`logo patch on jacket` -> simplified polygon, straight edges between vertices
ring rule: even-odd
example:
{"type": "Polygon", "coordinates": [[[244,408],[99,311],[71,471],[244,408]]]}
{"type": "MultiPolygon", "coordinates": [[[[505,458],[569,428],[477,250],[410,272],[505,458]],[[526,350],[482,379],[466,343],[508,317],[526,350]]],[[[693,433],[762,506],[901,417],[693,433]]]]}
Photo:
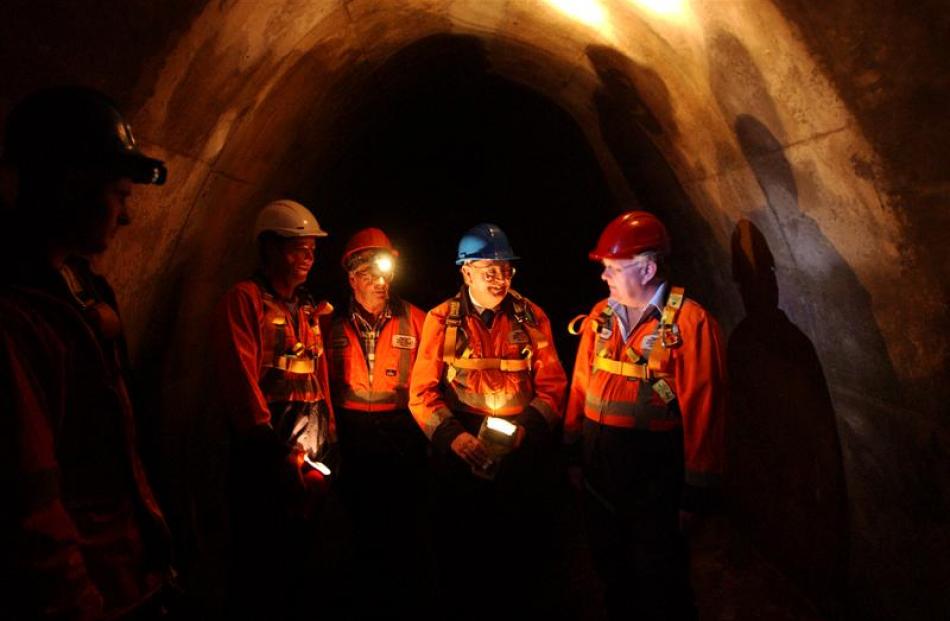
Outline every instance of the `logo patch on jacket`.
{"type": "Polygon", "coordinates": [[[332,349],[340,349],[348,347],[349,341],[346,336],[341,336],[343,337],[338,337],[331,340],[330,347],[332,349]]]}
{"type": "Polygon", "coordinates": [[[520,344],[528,344],[530,341],[528,334],[522,330],[515,330],[510,332],[508,338],[509,342],[520,344]]]}
{"type": "Polygon", "coordinates": [[[395,377],[397,374],[397,370],[395,369],[386,369],[384,374],[388,377],[395,377]]]}
{"type": "Polygon", "coordinates": [[[651,351],[658,337],[658,334],[649,334],[642,339],[640,348],[642,352],[647,352],[651,351]]]}
{"type": "Polygon", "coordinates": [[[409,335],[394,334],[391,343],[394,348],[403,349],[415,349],[417,345],[417,340],[415,336],[409,335]]]}

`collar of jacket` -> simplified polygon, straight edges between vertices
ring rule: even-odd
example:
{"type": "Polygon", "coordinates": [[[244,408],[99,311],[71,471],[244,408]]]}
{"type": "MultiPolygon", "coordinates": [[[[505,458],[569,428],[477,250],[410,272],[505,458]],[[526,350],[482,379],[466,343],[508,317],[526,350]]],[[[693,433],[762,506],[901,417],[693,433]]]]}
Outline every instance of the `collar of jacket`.
{"type": "MultiPolygon", "coordinates": [[[[463,285],[459,294],[460,304],[460,311],[461,315],[479,315],[471,300],[467,285],[463,285]]],[[[514,309],[510,290],[496,308],[494,309],[496,318],[499,314],[504,314],[510,317],[514,316],[514,309]]]]}

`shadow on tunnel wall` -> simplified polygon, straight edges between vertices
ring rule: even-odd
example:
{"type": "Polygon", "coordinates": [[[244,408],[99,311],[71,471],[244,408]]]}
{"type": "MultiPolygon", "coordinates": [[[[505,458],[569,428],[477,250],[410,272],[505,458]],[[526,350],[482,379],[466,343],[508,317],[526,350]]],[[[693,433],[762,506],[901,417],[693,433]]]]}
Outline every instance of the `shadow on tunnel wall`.
{"type": "Polygon", "coordinates": [[[846,488],[833,406],[819,358],[810,340],[778,306],[778,289],[774,259],[765,237],[751,221],[740,220],[732,237],[732,270],[747,314],[733,330],[728,343],[728,366],[733,401],[728,440],[730,472],[729,491],[739,524],[750,534],[757,547],[807,591],[825,611],[837,612],[836,600],[845,586],[849,546],[846,488]]]}
{"type": "MultiPolygon", "coordinates": [[[[741,223],[737,237],[748,236],[748,244],[763,246],[774,256],[775,276],[782,285],[779,304],[795,323],[795,332],[808,335],[820,362],[835,409],[825,408],[824,389],[813,392],[807,404],[835,420],[841,449],[832,447],[834,425],[804,407],[792,410],[759,384],[736,388],[745,392],[747,417],[776,411],[820,424],[809,444],[817,452],[796,462],[773,461],[771,476],[789,476],[794,468],[806,473],[824,463],[825,471],[811,482],[823,486],[796,490],[813,494],[807,514],[789,507],[785,516],[775,513],[770,543],[778,566],[795,577],[822,604],[832,590],[813,577],[799,578],[806,571],[830,571],[842,556],[848,559],[847,591],[839,594],[849,614],[861,618],[890,618],[899,611],[904,618],[918,618],[913,610],[922,608],[918,584],[910,577],[923,571],[905,550],[915,545],[912,522],[933,520],[939,504],[920,501],[940,498],[928,486],[928,465],[899,419],[903,401],[901,388],[873,312],[871,297],[855,273],[800,202],[800,195],[825,196],[834,194],[813,186],[800,191],[799,183],[812,184],[820,177],[807,174],[811,165],[807,158],[799,157],[794,166],[786,156],[786,133],[764,77],[747,49],[729,31],[714,31],[709,44],[710,84],[723,117],[733,126],[741,152],[764,196],[767,204],[750,212],[755,227],[741,223]],[[822,558],[813,543],[800,543],[799,551],[782,560],[783,539],[794,540],[814,523],[825,525],[825,537],[834,531],[840,499],[816,494],[844,493],[844,483],[838,484],[832,457],[839,449],[846,467],[848,517],[851,545],[848,551],[837,549],[822,558]]],[[[796,368],[783,375],[772,370],[777,389],[824,387],[817,374],[808,379],[805,368],[796,368]]],[[[755,315],[750,308],[739,344],[745,346],[757,343],[781,343],[767,333],[754,338],[755,315]]],[[[795,342],[790,324],[778,317],[774,324],[785,331],[803,361],[810,357],[800,337],[795,342]]],[[[772,450],[790,458],[800,453],[795,443],[803,440],[795,433],[772,450]]],[[[787,358],[762,355],[762,361],[785,365],[787,358]]],[[[804,144],[799,151],[805,154],[821,148],[820,144],[804,144]]],[[[785,503],[784,498],[763,495],[763,501],[785,503]]],[[[766,365],[756,381],[768,381],[766,365]]],[[[743,470],[735,476],[760,476],[743,470]]]]}

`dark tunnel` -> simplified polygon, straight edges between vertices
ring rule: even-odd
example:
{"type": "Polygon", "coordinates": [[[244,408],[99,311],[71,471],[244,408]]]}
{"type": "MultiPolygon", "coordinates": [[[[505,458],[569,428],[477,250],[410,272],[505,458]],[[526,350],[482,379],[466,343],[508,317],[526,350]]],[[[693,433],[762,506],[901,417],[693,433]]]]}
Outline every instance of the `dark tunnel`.
{"type": "MultiPolygon", "coordinates": [[[[460,236],[475,223],[492,222],[504,229],[519,257],[512,287],[544,308],[569,379],[579,342],[566,325],[608,295],[601,264],[587,258],[604,226],[623,210],[645,210],[662,219],[673,237],[669,279],[719,320],[728,376],[725,470],[720,510],[690,540],[690,574],[700,619],[943,619],[950,613],[950,470],[948,274],[950,174],[942,147],[950,138],[942,102],[948,93],[947,16],[940,2],[925,2],[912,10],[893,3],[844,1],[826,9],[788,0],[713,3],[671,0],[408,1],[370,0],[151,3],[101,0],[64,3],[9,2],[0,7],[0,121],[29,91],[55,84],[86,84],[113,96],[135,129],[142,150],[168,162],[169,184],[135,190],[131,222],[93,264],[115,288],[128,346],[140,451],[170,526],[187,609],[196,618],[218,618],[228,608],[229,552],[228,480],[232,445],[226,415],[212,397],[216,368],[211,343],[217,303],[233,284],[251,273],[258,256],[250,231],[264,204],[286,197],[309,207],[330,236],[318,241],[308,289],[344,309],[351,293],[340,257],[351,234],[370,225],[386,230],[400,254],[392,292],[427,311],[458,292],[462,280],[454,259],[460,236]]],[[[565,618],[607,618],[578,502],[559,463],[557,496],[551,510],[565,618]]],[[[352,524],[340,502],[330,502],[319,538],[327,614],[350,619],[362,587],[354,577],[352,524]]],[[[4,177],[4,218],[13,186],[4,177]]]]}

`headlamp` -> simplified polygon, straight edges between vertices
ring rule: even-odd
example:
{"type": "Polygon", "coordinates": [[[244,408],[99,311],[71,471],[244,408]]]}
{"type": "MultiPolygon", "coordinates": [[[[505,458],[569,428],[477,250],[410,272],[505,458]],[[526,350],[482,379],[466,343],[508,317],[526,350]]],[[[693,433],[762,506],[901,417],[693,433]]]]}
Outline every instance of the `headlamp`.
{"type": "Polygon", "coordinates": [[[372,263],[374,275],[386,277],[391,276],[394,270],[394,261],[392,255],[388,253],[382,252],[377,254],[372,263]]]}

